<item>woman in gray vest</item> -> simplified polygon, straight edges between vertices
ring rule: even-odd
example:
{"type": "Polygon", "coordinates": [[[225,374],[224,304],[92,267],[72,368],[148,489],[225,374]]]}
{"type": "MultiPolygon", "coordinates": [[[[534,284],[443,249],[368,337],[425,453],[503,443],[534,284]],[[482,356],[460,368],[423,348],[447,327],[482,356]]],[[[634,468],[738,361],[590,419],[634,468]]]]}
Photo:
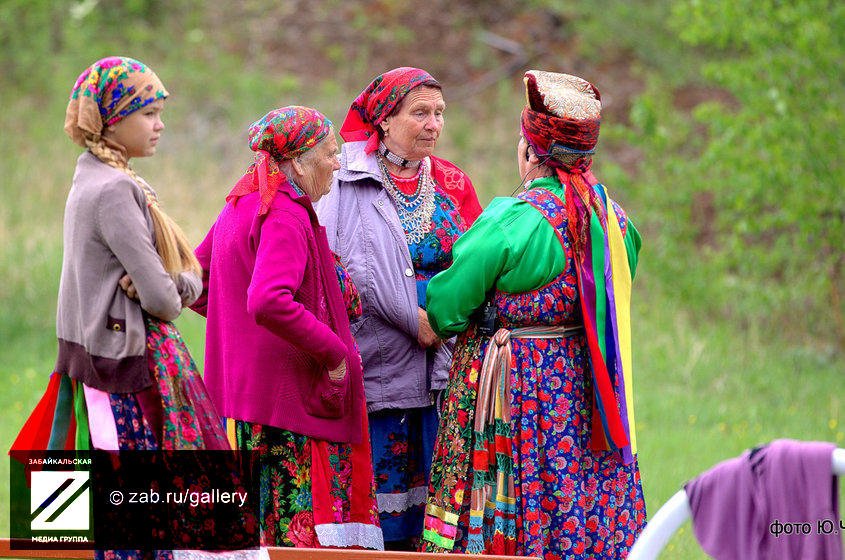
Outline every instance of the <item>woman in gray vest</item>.
{"type": "Polygon", "coordinates": [[[451,263],[451,246],[481,211],[469,177],[454,165],[432,155],[444,122],[445,104],[439,83],[423,69],[399,67],[375,78],[354,101],[339,132],[345,141],[334,186],[318,207],[321,222],[326,228],[330,246],[342,259],[361,294],[364,315],[351,325],[362,355],[378,501],[386,549],[408,549],[422,533],[422,516],[433,444],[437,428],[436,396],[445,388],[452,344],[437,337],[427,323],[425,293],[428,280],[451,263]]]}
{"type": "MultiPolygon", "coordinates": [[[[88,149],[79,157],[66,206],[64,221],[64,253],[57,314],[58,358],[46,397],[58,395],[59,405],[47,420],[52,422],[49,438],[28,439],[29,449],[229,449],[226,439],[191,356],[172,321],[199,296],[202,287],[199,265],[183,233],[159,206],[156,193],[130,166],[131,158],[154,156],[164,125],[160,117],[168,93],[155,73],[143,64],[130,58],[108,57],[93,64],[77,80],[67,109],[65,130],[74,142],[88,149]],[[188,423],[179,414],[178,406],[193,399],[182,391],[186,384],[202,399],[188,423]]],[[[26,438],[35,427],[28,422],[20,437],[26,438]]]]}

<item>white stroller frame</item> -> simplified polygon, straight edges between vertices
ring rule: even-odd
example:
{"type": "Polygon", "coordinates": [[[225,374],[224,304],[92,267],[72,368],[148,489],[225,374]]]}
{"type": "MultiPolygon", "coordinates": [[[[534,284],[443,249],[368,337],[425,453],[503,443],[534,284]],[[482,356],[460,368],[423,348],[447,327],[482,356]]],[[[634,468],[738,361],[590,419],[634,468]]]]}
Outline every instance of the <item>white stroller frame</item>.
{"type": "MultiPolygon", "coordinates": [[[[627,560],[655,560],[673,535],[691,516],[691,512],[686,492],[682,489],[675,494],[660,508],[649,522],[635,543],[629,555],[627,560]]],[[[845,475],[845,449],[837,449],[833,451],[832,460],[833,474],[839,476],[845,475]]]]}

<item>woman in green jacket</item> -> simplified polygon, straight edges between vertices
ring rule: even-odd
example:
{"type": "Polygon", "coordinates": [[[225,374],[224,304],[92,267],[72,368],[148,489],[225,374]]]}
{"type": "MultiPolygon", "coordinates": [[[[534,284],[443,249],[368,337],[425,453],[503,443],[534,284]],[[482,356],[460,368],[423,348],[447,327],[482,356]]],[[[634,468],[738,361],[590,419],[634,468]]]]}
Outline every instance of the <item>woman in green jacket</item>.
{"type": "Polygon", "coordinates": [[[455,246],[453,266],[432,279],[427,290],[429,321],[440,337],[459,334],[433,463],[424,534],[426,551],[456,550],[473,553],[511,554],[551,558],[619,558],[625,555],[645,523],[645,509],[636,457],[631,376],[630,291],[641,240],[635,228],[591,172],[592,157],[598,137],[601,107],[599,90],[579,77],[531,70],[525,76],[528,103],[522,114],[517,164],[526,189],[516,197],[496,198],[455,246]]]}

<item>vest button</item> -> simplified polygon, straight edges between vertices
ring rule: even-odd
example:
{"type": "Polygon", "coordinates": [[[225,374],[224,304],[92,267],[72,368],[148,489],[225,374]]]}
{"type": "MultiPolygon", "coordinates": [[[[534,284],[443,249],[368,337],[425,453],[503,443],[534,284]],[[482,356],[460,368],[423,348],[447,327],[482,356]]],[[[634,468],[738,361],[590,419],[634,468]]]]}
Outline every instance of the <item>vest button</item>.
{"type": "Polygon", "coordinates": [[[410,268],[406,268],[404,272],[405,276],[408,277],[412,277],[414,274],[413,270],[410,268]]]}

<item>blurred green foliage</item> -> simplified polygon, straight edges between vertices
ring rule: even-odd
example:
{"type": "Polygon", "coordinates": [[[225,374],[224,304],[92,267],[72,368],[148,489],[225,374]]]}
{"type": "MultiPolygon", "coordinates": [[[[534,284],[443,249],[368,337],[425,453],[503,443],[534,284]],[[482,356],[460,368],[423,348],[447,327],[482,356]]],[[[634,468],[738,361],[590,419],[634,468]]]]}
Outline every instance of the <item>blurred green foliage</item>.
{"type": "MultiPolygon", "coordinates": [[[[584,8],[591,15],[580,31],[613,40],[592,42],[591,56],[604,60],[617,49],[628,50],[647,88],[634,100],[629,114],[630,125],[621,135],[641,152],[641,166],[622,186],[632,189],[649,230],[647,249],[655,251],[669,297],[676,295],[680,302],[704,314],[792,337],[827,355],[845,351],[845,199],[842,195],[845,82],[841,69],[845,46],[845,4],[820,0],[803,0],[799,2],[713,1],[688,0],[673,2],[605,2],[584,8]]],[[[558,8],[564,14],[578,14],[580,7],[558,8]]]]}
{"type": "MultiPolygon", "coordinates": [[[[631,50],[647,89],[634,100],[624,138],[642,152],[642,164],[629,182],[650,229],[647,248],[655,250],[669,290],[678,292],[681,303],[716,317],[794,337],[827,354],[845,351],[845,199],[842,195],[845,82],[841,69],[845,47],[845,4],[816,0],[794,2],[720,1],[687,0],[674,2],[612,3],[594,7],[586,31],[616,38],[610,48],[631,50]]],[[[607,57],[606,46],[593,56],[607,57]]]]}

